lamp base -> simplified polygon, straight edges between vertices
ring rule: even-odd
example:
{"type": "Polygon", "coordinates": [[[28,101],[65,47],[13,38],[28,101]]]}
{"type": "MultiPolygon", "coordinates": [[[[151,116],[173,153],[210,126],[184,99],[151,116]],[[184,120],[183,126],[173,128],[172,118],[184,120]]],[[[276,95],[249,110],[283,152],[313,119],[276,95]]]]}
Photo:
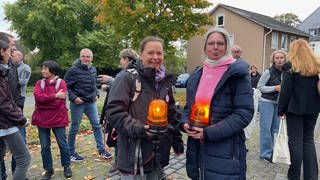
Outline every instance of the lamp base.
{"type": "Polygon", "coordinates": [[[150,132],[156,134],[163,133],[167,132],[167,130],[166,126],[150,126],[148,130],[150,132]]]}

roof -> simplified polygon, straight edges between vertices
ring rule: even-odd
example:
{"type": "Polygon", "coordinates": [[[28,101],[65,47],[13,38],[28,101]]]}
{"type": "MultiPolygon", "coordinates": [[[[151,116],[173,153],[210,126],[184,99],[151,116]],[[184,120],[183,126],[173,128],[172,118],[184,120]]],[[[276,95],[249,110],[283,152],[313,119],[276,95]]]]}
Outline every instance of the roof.
{"type": "Polygon", "coordinates": [[[320,28],[320,23],[319,19],[320,15],[320,7],[318,7],[315,11],[310,14],[306,19],[297,26],[297,28],[307,33],[309,32],[309,29],[316,28],[320,28]]]}
{"type": "Polygon", "coordinates": [[[283,23],[272,18],[268,16],[256,13],[241,9],[230,6],[223,4],[218,4],[216,7],[209,12],[209,15],[212,15],[213,13],[217,8],[222,7],[249,20],[254,22],[257,24],[266,28],[284,32],[308,37],[308,34],[294,27],[283,23]]]}

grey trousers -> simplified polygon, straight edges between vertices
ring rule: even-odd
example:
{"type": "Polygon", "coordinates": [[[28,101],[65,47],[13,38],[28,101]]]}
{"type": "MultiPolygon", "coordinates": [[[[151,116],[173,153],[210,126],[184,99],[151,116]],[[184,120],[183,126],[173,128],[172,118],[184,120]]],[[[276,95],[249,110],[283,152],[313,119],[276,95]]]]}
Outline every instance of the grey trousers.
{"type": "Polygon", "coordinates": [[[12,134],[0,137],[0,159],[3,160],[5,155],[6,149],[6,145],[12,153],[15,159],[16,163],[16,167],[15,171],[13,175],[13,180],[22,180],[26,178],[26,174],[30,163],[30,158],[31,160],[30,154],[22,137],[19,131],[16,132],[12,134]]]}

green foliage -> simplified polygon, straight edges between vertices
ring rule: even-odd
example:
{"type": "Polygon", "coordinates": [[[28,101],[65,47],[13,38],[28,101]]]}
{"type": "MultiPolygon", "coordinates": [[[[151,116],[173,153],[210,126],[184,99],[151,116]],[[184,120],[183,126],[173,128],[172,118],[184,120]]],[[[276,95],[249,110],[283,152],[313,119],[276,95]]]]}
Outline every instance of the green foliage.
{"type": "Polygon", "coordinates": [[[282,14],[274,16],[274,19],[286,24],[291,26],[296,27],[299,23],[300,25],[301,21],[298,16],[292,13],[285,13],[287,14],[282,14]]]}
{"type": "Polygon", "coordinates": [[[40,49],[39,53],[37,54],[35,58],[38,65],[44,60],[51,59],[56,59],[61,66],[70,66],[79,53],[79,49],[77,47],[78,42],[77,35],[79,32],[92,31],[94,28],[93,18],[96,14],[93,7],[89,4],[84,3],[83,0],[70,0],[66,1],[62,0],[50,0],[46,1],[40,0],[19,0],[13,4],[6,4],[5,7],[6,20],[10,20],[12,24],[11,28],[15,30],[20,37],[22,43],[30,49],[40,49]]]}
{"type": "Polygon", "coordinates": [[[154,35],[164,39],[164,48],[166,52],[166,64],[169,70],[173,70],[178,73],[180,69],[176,67],[184,63],[185,57],[175,57],[177,49],[172,44],[177,41],[189,40],[193,36],[198,33],[203,33],[205,30],[200,28],[206,25],[212,24],[212,19],[203,10],[211,5],[208,1],[204,0],[129,0],[87,0],[98,8],[99,14],[95,19],[95,21],[103,25],[110,25],[114,30],[114,35],[121,38],[131,47],[138,49],[139,42],[146,36],[154,35]]]}
{"type": "Polygon", "coordinates": [[[110,67],[114,69],[116,69],[119,65],[119,56],[118,58],[119,53],[123,48],[124,46],[120,39],[119,39],[115,36],[114,35],[114,31],[109,27],[105,27],[105,28],[91,32],[87,32],[83,34],[78,34],[79,43],[79,47],[89,47],[94,53],[94,66],[100,69],[106,67],[110,67]]]}

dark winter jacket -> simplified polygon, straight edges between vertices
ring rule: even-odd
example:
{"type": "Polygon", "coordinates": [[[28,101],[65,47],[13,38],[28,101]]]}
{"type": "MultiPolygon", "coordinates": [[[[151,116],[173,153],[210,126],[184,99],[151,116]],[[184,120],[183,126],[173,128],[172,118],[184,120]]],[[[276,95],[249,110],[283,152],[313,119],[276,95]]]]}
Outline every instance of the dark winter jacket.
{"type": "Polygon", "coordinates": [[[10,90],[15,103],[20,107],[23,107],[24,105],[24,99],[21,95],[21,86],[19,84],[19,79],[18,74],[17,67],[13,62],[10,58],[8,64],[10,68],[8,76],[8,81],[10,86],[10,90]]]}
{"type": "Polygon", "coordinates": [[[22,126],[26,123],[26,119],[23,115],[22,111],[21,110],[16,104],[13,100],[10,87],[9,88],[8,79],[7,75],[8,77],[9,70],[4,67],[0,65],[0,129],[6,129],[17,126],[22,126]]]}
{"type": "Polygon", "coordinates": [[[309,77],[302,76],[298,73],[290,72],[291,67],[291,63],[289,62],[283,66],[283,77],[280,94],[278,106],[278,111],[280,116],[285,114],[290,113],[298,115],[318,114],[320,111],[320,98],[319,94],[317,90],[317,83],[319,79],[318,75],[309,77]]]}
{"type": "Polygon", "coordinates": [[[85,102],[90,103],[95,102],[97,96],[99,96],[98,92],[96,87],[97,73],[96,69],[92,66],[90,66],[82,65],[80,60],[77,60],[75,64],[67,71],[64,77],[64,79],[67,85],[67,90],[69,97],[69,99],[72,103],[78,97],[85,102]]]}
{"type": "Polygon", "coordinates": [[[261,76],[262,75],[258,72],[257,71],[255,75],[251,74],[250,75],[252,88],[257,88],[257,85],[259,80],[261,76]]]}
{"type": "MultiPolygon", "coordinates": [[[[217,85],[212,98],[210,106],[210,126],[204,128],[204,141],[202,143],[192,138],[188,138],[187,147],[187,160],[186,165],[188,176],[194,180],[199,179],[199,168],[203,168],[201,177],[205,180],[217,180],[226,179],[230,180],[234,179],[241,180],[245,179],[246,159],[246,155],[245,138],[243,130],[250,122],[253,116],[253,100],[251,84],[249,79],[248,64],[242,60],[238,60],[229,65],[228,69],[223,75],[217,85]]],[[[184,123],[189,122],[192,107],[195,102],[195,97],[197,89],[202,73],[202,68],[199,68],[190,75],[187,85],[187,104],[181,119],[181,127],[184,123]]]]}
{"type": "Polygon", "coordinates": [[[160,83],[158,89],[155,88],[155,68],[144,68],[141,61],[134,61],[128,65],[127,69],[135,68],[139,73],[139,79],[141,82],[141,93],[135,101],[131,101],[132,95],[135,91],[135,81],[132,76],[128,71],[121,73],[115,80],[110,91],[107,109],[107,117],[113,127],[114,127],[120,132],[117,143],[118,149],[118,157],[117,162],[119,170],[125,173],[133,174],[140,170],[134,169],[135,162],[141,162],[145,173],[158,169],[157,164],[163,167],[169,164],[169,159],[170,149],[173,145],[174,150],[179,153],[183,153],[183,147],[182,136],[178,129],[178,123],[175,110],[175,104],[171,88],[176,78],[171,74],[167,74],[160,83]],[[161,99],[168,103],[168,121],[167,132],[159,136],[159,151],[154,151],[153,139],[147,136],[144,127],[147,117],[149,103],[154,99],[161,99]],[[135,155],[139,141],[141,144],[142,159],[135,161],[135,155]],[[155,152],[160,153],[158,159],[155,152]]]}

